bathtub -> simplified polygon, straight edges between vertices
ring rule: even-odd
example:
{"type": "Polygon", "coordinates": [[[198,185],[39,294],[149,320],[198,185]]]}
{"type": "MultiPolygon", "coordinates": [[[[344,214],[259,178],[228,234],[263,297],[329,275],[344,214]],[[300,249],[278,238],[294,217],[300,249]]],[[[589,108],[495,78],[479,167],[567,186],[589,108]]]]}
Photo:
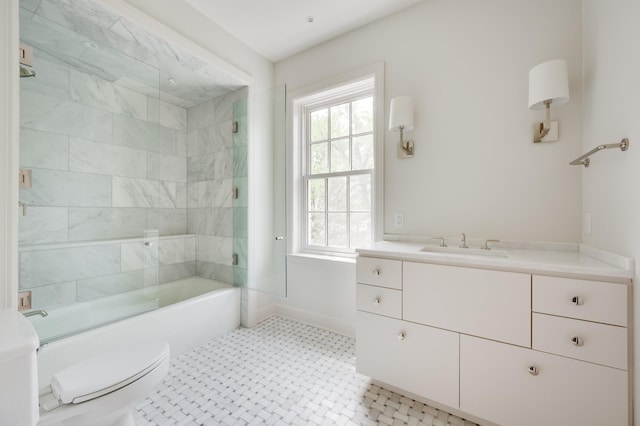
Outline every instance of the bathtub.
{"type": "Polygon", "coordinates": [[[123,295],[113,296],[96,301],[48,310],[49,317],[30,317],[42,343],[38,351],[38,377],[40,387],[47,385],[55,373],[68,366],[112,348],[144,341],[163,340],[170,344],[172,357],[240,326],[241,298],[241,289],[224,283],[200,277],[191,277],[157,286],[159,291],[151,293],[142,289],[123,295]],[[60,334],[60,330],[68,330],[69,324],[81,324],[85,331],[53,340],[52,336],[60,334]],[[114,315],[128,318],[115,321],[114,315]],[[113,321],[105,325],[98,325],[113,321]]]}

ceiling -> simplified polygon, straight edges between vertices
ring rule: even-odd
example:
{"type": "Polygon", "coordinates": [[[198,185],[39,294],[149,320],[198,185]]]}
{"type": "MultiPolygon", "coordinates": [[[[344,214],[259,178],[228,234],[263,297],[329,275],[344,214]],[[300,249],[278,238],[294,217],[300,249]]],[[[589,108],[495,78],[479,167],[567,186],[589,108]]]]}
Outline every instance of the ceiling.
{"type": "Polygon", "coordinates": [[[386,16],[418,3],[424,0],[234,0],[184,0],[235,37],[271,61],[276,62],[386,16]],[[313,23],[307,22],[307,17],[313,17],[313,23]]]}

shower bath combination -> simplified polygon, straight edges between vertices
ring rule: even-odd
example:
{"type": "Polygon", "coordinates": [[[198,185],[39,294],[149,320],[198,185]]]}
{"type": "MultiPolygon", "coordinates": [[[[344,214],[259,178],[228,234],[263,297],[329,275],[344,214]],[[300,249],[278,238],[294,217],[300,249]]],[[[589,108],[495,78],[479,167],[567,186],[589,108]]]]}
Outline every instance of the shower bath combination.
{"type": "Polygon", "coordinates": [[[33,48],[25,44],[21,43],[19,48],[20,60],[20,78],[29,77],[36,77],[36,72],[31,68],[33,65],[33,48]]]}

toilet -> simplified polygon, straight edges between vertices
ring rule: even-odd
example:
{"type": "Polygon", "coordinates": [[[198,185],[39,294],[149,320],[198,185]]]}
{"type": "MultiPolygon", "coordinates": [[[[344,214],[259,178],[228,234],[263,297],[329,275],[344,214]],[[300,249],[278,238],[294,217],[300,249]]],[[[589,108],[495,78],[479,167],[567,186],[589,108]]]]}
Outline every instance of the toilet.
{"type": "Polygon", "coordinates": [[[152,389],[162,381],[168,371],[170,355],[169,345],[165,342],[148,342],[108,351],[71,366],[55,374],[49,384],[36,391],[35,380],[37,369],[35,350],[37,346],[37,336],[30,323],[20,314],[14,311],[15,315],[5,312],[0,312],[0,337],[9,337],[20,341],[18,345],[4,344],[8,341],[3,338],[0,347],[0,377],[11,377],[15,380],[0,382],[0,396],[12,395],[14,403],[18,398],[21,403],[1,405],[8,400],[0,397],[0,424],[51,426],[135,426],[132,410],[152,389]],[[21,370],[25,377],[17,377],[16,363],[21,366],[21,370]],[[13,326],[16,330],[1,330],[13,326]],[[1,321],[5,316],[9,321],[1,321]],[[24,406],[29,407],[26,414],[24,406]]]}

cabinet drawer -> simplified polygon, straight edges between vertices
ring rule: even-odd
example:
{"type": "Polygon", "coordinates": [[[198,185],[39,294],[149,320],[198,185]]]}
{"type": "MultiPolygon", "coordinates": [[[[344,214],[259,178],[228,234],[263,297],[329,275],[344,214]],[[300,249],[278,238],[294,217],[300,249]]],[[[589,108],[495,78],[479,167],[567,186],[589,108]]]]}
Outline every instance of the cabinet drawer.
{"type": "Polygon", "coordinates": [[[402,289],[402,261],[364,257],[358,257],[356,263],[356,270],[357,282],[367,284],[383,287],[398,289],[402,289]]]}
{"type": "Polygon", "coordinates": [[[622,369],[627,371],[627,329],[622,327],[533,313],[533,349],[539,350],[622,369]]]}
{"type": "Polygon", "coordinates": [[[362,284],[357,284],[356,291],[356,305],[358,310],[401,319],[402,299],[402,292],[398,290],[362,284]]]}
{"type": "Polygon", "coordinates": [[[528,347],[531,347],[531,276],[527,274],[408,262],[404,262],[403,319],[423,324],[528,347]]]}
{"type": "Polygon", "coordinates": [[[628,372],[514,346],[463,335],[461,339],[460,396],[460,409],[495,423],[506,426],[575,425],[608,425],[629,426],[628,372]],[[537,374],[531,374],[528,367],[535,367],[537,374]]]}
{"type": "Polygon", "coordinates": [[[358,372],[388,384],[457,409],[459,401],[459,334],[359,311],[357,315],[356,368],[358,372]]]}
{"type": "Polygon", "coordinates": [[[533,311],[537,312],[622,326],[627,326],[627,285],[621,284],[533,275],[533,311]]]}

